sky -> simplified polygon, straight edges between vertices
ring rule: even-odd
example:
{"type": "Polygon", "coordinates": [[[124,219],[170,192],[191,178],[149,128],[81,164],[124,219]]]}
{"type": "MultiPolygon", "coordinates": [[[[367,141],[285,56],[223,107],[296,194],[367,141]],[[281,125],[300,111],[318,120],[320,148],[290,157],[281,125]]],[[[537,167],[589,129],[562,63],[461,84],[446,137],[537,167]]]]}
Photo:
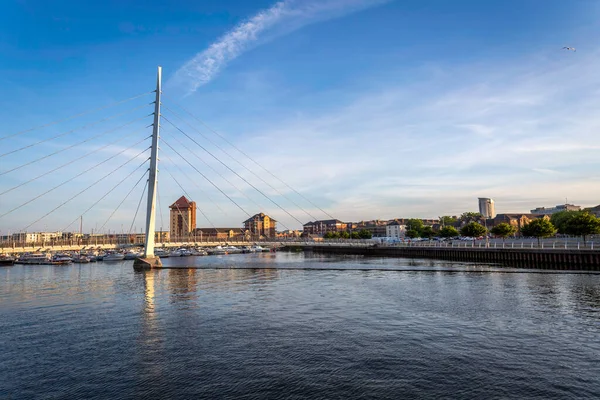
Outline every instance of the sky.
{"type": "Polygon", "coordinates": [[[600,205],[599,116],[600,102],[600,3],[589,0],[533,0],[479,1],[409,0],[157,1],[110,1],[101,2],[22,0],[5,2],[0,18],[0,72],[2,120],[0,131],[0,234],[28,230],[77,230],[82,222],[84,232],[141,231],[145,218],[145,184],[157,67],[162,65],[163,85],[157,226],[168,229],[168,206],[183,194],[198,202],[198,227],[240,226],[248,216],[263,211],[279,221],[279,229],[296,229],[308,221],[333,217],[346,221],[416,217],[429,218],[477,210],[477,197],[493,197],[498,213],[527,212],[535,207],[571,203],[583,206],[600,205]]]}

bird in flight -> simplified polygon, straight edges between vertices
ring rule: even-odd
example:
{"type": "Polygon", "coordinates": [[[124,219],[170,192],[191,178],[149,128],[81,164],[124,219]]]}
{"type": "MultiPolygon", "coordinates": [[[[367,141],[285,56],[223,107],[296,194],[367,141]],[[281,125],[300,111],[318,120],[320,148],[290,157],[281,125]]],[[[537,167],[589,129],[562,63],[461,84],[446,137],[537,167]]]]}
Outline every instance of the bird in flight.
{"type": "Polygon", "coordinates": [[[566,50],[568,50],[576,52],[576,49],[573,47],[566,47],[566,46],[561,49],[566,50]]]}

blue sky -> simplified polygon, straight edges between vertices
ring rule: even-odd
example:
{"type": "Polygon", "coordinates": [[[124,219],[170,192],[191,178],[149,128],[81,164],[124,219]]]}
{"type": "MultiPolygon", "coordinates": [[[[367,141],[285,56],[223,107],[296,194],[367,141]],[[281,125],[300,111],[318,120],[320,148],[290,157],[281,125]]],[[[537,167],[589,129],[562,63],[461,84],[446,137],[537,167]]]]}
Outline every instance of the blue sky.
{"type": "MultiPolygon", "coordinates": [[[[7,2],[0,17],[0,61],[3,119],[1,137],[153,90],[157,65],[163,66],[165,116],[239,174],[234,174],[163,120],[163,138],[250,214],[264,210],[290,228],[325,214],[259,168],[196,121],[182,116],[176,103],[189,110],[331,215],[343,220],[406,217],[429,217],[477,210],[477,197],[494,197],[498,212],[525,212],[532,208],[570,202],[586,206],[600,204],[598,174],[600,83],[598,38],[600,6],[594,1],[368,1],[364,0],[246,1],[109,2],[25,1],[7,2]],[[292,214],[293,218],[240,179],[240,175],[292,214]],[[215,143],[254,173],[247,171],[216,147],[215,143]],[[576,52],[560,50],[564,46],[575,46],[576,52]],[[200,136],[190,125],[210,139],[200,136]]],[[[151,93],[123,104],[1,141],[1,154],[74,129],[73,133],[0,158],[0,173],[99,134],[83,144],[0,177],[0,193],[64,164],[68,166],[0,196],[0,215],[69,180],[74,179],[0,219],[1,232],[21,230],[74,195],[74,199],[27,228],[62,230],[141,163],[134,160],[80,195],[76,194],[145,149],[144,144],[127,148],[149,134],[151,93]],[[114,155],[111,160],[80,176],[76,175],[114,155]],[[107,116],[112,119],[80,129],[107,116]],[[121,130],[110,130],[137,118],[121,130]]],[[[167,173],[171,170],[211,221],[199,216],[198,226],[238,226],[247,216],[164,144],[160,185],[161,207],[166,226],[167,208],[183,192],[167,173]]],[[[137,172],[84,214],[85,230],[99,229],[138,179],[137,172]]],[[[141,184],[123,203],[102,230],[128,230],[141,195],[141,184]]],[[[143,209],[134,223],[134,230],[142,227],[143,209]]]]}

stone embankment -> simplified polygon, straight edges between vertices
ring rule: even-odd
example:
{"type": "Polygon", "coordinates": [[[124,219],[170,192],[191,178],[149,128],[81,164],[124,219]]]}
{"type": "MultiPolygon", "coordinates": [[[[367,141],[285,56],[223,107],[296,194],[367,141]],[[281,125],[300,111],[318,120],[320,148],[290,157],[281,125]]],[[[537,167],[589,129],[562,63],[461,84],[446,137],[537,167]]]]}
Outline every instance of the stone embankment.
{"type": "Polygon", "coordinates": [[[528,249],[463,248],[441,247],[396,247],[376,246],[364,247],[339,245],[319,246],[289,246],[288,249],[299,249],[321,253],[357,255],[384,257],[413,258],[424,258],[444,260],[495,264],[499,264],[511,267],[568,270],[600,271],[600,250],[528,249]]]}

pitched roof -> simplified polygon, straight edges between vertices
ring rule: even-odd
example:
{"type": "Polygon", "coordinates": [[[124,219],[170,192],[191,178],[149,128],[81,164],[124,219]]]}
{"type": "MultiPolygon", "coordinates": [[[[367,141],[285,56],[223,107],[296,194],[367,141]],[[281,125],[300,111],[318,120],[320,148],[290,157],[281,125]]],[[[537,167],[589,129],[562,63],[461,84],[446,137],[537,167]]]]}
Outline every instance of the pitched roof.
{"type": "Polygon", "coordinates": [[[197,228],[196,230],[197,232],[201,232],[205,234],[226,233],[233,231],[239,233],[243,233],[243,228],[239,228],[235,227],[237,228],[197,228]]]}
{"type": "Polygon", "coordinates": [[[177,201],[172,204],[169,208],[187,208],[191,207],[191,203],[185,196],[181,196],[177,201]]]}
{"type": "Polygon", "coordinates": [[[305,226],[309,225],[322,224],[329,225],[327,224],[332,224],[343,223],[341,224],[345,223],[337,219],[330,219],[328,220],[319,220],[305,224],[303,225],[305,226]]]}
{"type": "Polygon", "coordinates": [[[243,222],[244,223],[252,221],[256,219],[260,219],[261,220],[265,218],[263,217],[267,217],[273,222],[279,222],[274,219],[263,213],[258,213],[243,222]]]}

